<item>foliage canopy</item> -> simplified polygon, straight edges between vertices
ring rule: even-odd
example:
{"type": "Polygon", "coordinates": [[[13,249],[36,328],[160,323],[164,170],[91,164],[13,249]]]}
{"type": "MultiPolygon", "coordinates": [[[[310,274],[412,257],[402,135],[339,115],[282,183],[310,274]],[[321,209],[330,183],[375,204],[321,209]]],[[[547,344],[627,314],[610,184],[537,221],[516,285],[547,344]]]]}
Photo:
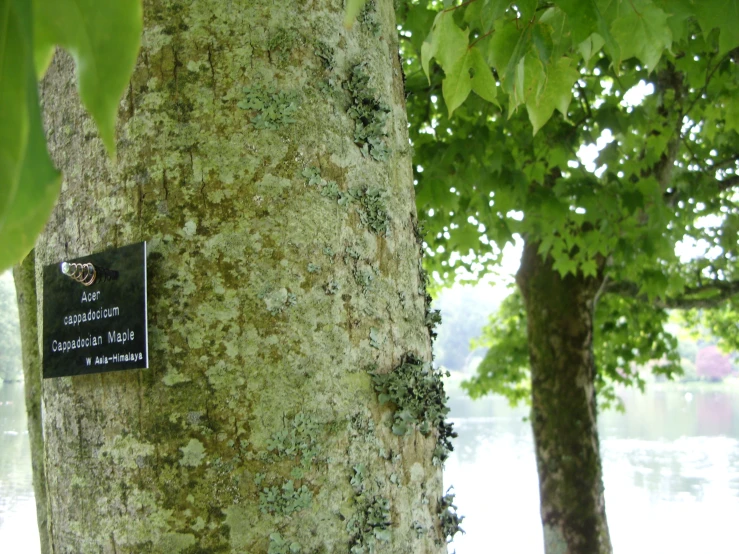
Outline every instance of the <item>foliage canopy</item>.
{"type": "MultiPolygon", "coordinates": [[[[441,282],[478,277],[493,269],[505,244],[519,234],[563,275],[593,276],[602,268],[605,278],[598,309],[596,348],[612,354],[599,360],[601,376],[639,383],[628,375],[628,363],[649,356],[666,357],[668,373],[676,358],[674,341],[662,328],[667,308],[712,309],[720,305],[720,311],[705,312],[723,337],[719,313],[736,313],[739,273],[737,264],[739,157],[739,32],[739,2],[676,0],[575,0],[537,1],[471,0],[460,4],[422,0],[406,2],[400,9],[411,137],[415,150],[417,203],[425,219],[428,267],[441,282]]],[[[520,299],[511,298],[493,325],[501,343],[522,323],[520,299]]],[[[490,390],[480,373],[478,393],[490,390]]],[[[508,354],[519,353],[512,341],[508,354]]]]}

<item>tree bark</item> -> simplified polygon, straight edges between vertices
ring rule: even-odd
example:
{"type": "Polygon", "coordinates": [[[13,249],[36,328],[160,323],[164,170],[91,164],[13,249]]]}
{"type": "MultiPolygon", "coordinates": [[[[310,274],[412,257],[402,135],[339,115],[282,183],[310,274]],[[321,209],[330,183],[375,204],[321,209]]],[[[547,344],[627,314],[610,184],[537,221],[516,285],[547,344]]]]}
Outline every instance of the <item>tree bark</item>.
{"type": "Polygon", "coordinates": [[[37,300],[35,276],[35,254],[33,250],[21,263],[13,268],[13,274],[16,292],[20,327],[25,400],[31,457],[33,481],[41,554],[50,554],[50,547],[48,522],[48,501],[46,483],[45,456],[43,436],[41,402],[42,379],[41,364],[38,338],[37,311],[37,300]]]}
{"type": "Polygon", "coordinates": [[[538,244],[526,241],[517,281],[523,296],[527,314],[527,327],[532,383],[532,422],[540,487],[541,516],[544,533],[545,550],[547,554],[604,554],[612,552],[605,510],[604,492],[597,425],[594,380],[595,368],[593,354],[593,315],[595,299],[602,282],[601,278],[567,275],[564,279],[553,269],[551,257],[544,259],[538,254],[538,244]]]}
{"type": "Polygon", "coordinates": [[[111,164],[76,95],[71,58],[57,55],[41,87],[51,152],[64,177],[60,201],[36,249],[38,287],[43,265],[147,239],[150,368],[45,380],[43,394],[52,544],[54,553],[328,553],[335,552],[442,553],[446,549],[440,517],[441,467],[433,461],[438,432],[394,435],[390,428],[394,404],[379,405],[370,372],[389,373],[409,354],[430,361],[430,338],[425,323],[427,306],[416,233],[411,161],[392,1],[384,0],[350,31],[343,28],[343,1],[205,1],[145,0],[143,46],[131,85],[120,106],[117,161],[111,164]]]}

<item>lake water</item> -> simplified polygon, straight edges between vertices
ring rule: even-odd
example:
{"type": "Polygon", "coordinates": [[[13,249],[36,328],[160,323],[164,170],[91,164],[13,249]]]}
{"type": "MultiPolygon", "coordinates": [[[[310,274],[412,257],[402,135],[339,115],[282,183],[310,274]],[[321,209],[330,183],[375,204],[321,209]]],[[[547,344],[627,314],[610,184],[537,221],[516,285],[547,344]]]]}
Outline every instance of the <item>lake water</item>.
{"type": "Polygon", "coordinates": [[[27,430],[23,384],[0,384],[0,551],[4,554],[36,554],[40,551],[36,518],[30,458],[30,447],[27,430]]]}
{"type": "MultiPolygon", "coordinates": [[[[656,386],[643,395],[635,391],[625,391],[622,395],[626,408],[625,414],[610,411],[602,414],[599,422],[607,514],[615,554],[738,554],[739,538],[736,531],[739,520],[739,387],[710,392],[699,387],[678,388],[673,385],[664,388],[656,386]]],[[[451,413],[459,434],[454,453],[445,467],[445,486],[453,486],[459,512],[466,516],[462,526],[467,533],[455,540],[449,550],[458,554],[498,553],[503,554],[543,554],[542,533],[538,508],[538,486],[532,434],[528,423],[523,421],[529,409],[511,409],[503,398],[487,398],[474,402],[460,395],[452,394],[451,413]]]]}
{"type": "MultiPolygon", "coordinates": [[[[739,521],[739,387],[713,391],[696,388],[671,388],[654,388],[644,395],[629,391],[623,394],[627,413],[605,412],[601,417],[600,426],[608,518],[616,554],[736,554],[739,550],[736,526],[739,521]]],[[[451,400],[451,416],[460,435],[445,470],[445,486],[453,486],[466,534],[457,537],[448,550],[460,554],[543,554],[542,535],[538,512],[538,488],[531,430],[524,420],[527,409],[511,409],[503,398],[488,398],[474,402],[454,391],[451,400]]],[[[38,545],[22,384],[0,386],[0,551],[4,554],[37,554],[38,545]]]]}

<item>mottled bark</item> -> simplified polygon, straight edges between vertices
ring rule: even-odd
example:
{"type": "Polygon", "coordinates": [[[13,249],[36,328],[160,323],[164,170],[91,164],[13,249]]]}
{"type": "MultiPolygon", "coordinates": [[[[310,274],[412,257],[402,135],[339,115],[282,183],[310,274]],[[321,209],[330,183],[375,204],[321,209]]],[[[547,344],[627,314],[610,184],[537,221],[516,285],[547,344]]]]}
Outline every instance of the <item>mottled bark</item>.
{"type": "Polygon", "coordinates": [[[120,106],[117,162],[112,164],[76,96],[72,60],[58,54],[41,86],[52,156],[64,173],[61,199],[37,247],[37,284],[42,265],[143,240],[149,241],[149,369],[45,380],[44,415],[53,552],[58,553],[231,553],[332,552],[444,553],[438,512],[442,469],[432,462],[437,437],[416,432],[398,438],[390,429],[393,405],[379,405],[369,370],[391,372],[407,353],[430,360],[423,277],[420,273],[410,155],[392,1],[383,1],[350,31],[343,28],[343,1],[145,1],[143,47],[131,85],[120,106]]]}
{"type": "Polygon", "coordinates": [[[552,258],[543,259],[537,252],[538,244],[526,242],[517,281],[524,299],[527,315],[527,328],[532,380],[532,422],[540,487],[541,518],[544,532],[546,554],[606,554],[612,552],[606,517],[595,403],[593,342],[593,311],[595,298],[601,283],[601,278],[567,275],[564,279],[552,268],[552,258]]]}
{"type": "Polygon", "coordinates": [[[28,437],[31,447],[31,465],[33,469],[33,492],[36,498],[36,520],[38,524],[41,554],[51,553],[49,541],[49,526],[46,487],[46,466],[44,450],[44,438],[41,420],[41,359],[39,355],[38,328],[36,317],[37,299],[36,295],[35,254],[32,250],[22,262],[13,268],[13,279],[15,283],[15,291],[18,302],[18,316],[21,332],[21,347],[23,359],[23,383],[26,399],[26,414],[28,418],[28,437]]]}

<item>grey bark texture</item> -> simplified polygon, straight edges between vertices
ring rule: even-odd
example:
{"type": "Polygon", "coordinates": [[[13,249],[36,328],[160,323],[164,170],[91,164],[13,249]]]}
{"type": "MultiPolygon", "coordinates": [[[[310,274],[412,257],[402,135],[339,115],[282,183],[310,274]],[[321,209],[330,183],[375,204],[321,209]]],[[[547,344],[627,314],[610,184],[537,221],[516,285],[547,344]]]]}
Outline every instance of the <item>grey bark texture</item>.
{"type": "Polygon", "coordinates": [[[41,554],[50,554],[48,510],[48,500],[46,488],[45,454],[43,438],[41,401],[42,379],[37,318],[37,300],[35,276],[35,254],[33,250],[22,262],[13,268],[13,274],[16,292],[21,333],[22,360],[24,381],[24,389],[32,467],[32,472],[41,554]]]}
{"type": "Polygon", "coordinates": [[[593,315],[595,299],[603,278],[567,275],[563,279],[553,267],[551,258],[543,259],[538,253],[538,244],[526,241],[517,280],[523,296],[527,314],[527,329],[532,381],[532,407],[531,416],[540,486],[540,504],[546,554],[610,554],[612,550],[606,516],[598,433],[594,379],[595,371],[593,352],[593,315]]]}
{"type": "Polygon", "coordinates": [[[371,373],[391,373],[409,355],[431,360],[426,300],[418,241],[402,81],[392,1],[377,1],[352,30],[343,29],[343,1],[201,1],[145,0],[143,45],[131,85],[120,105],[116,163],[108,161],[93,124],[78,103],[72,59],[58,54],[41,86],[50,150],[64,177],[60,201],[36,249],[38,285],[43,265],[144,240],[149,242],[149,369],[45,380],[43,394],[52,549],[53,553],[344,553],[349,552],[438,553],[447,551],[440,517],[441,467],[434,460],[438,431],[395,435],[390,428],[397,405],[379,403],[371,373]]]}

